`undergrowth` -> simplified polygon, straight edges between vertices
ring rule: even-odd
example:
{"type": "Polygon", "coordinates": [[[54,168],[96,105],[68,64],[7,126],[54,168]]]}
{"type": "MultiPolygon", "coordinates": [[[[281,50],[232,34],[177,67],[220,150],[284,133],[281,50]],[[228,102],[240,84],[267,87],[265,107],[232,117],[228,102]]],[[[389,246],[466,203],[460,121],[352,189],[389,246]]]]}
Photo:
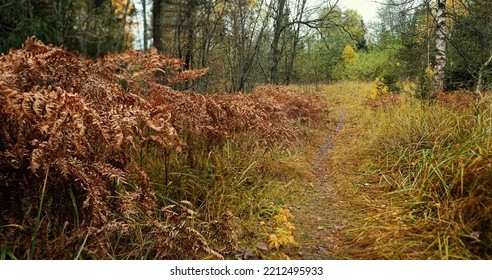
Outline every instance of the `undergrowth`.
{"type": "Polygon", "coordinates": [[[297,95],[284,87],[262,86],[251,94],[205,95],[175,90],[172,86],[190,82],[206,74],[207,70],[181,71],[183,61],[152,52],[130,51],[109,55],[94,61],[67,52],[60,48],[45,45],[33,39],[28,39],[21,50],[14,50],[0,58],[0,250],[1,258],[36,259],[182,259],[237,258],[241,247],[251,247],[262,240],[269,240],[261,225],[279,215],[285,193],[294,192],[299,182],[297,168],[298,149],[290,149],[308,142],[311,130],[325,123],[326,107],[319,96],[312,94],[297,95]],[[285,172],[291,172],[292,176],[284,176],[285,172]]]}

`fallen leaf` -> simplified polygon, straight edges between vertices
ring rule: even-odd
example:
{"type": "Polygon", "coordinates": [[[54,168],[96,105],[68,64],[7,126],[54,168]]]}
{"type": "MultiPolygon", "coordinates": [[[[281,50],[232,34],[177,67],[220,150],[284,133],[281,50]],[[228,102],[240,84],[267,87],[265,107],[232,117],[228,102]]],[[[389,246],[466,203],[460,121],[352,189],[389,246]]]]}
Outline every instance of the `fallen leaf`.
{"type": "Polygon", "coordinates": [[[257,247],[257,249],[264,251],[269,251],[269,249],[266,243],[262,242],[258,243],[256,247],[257,247]]]}

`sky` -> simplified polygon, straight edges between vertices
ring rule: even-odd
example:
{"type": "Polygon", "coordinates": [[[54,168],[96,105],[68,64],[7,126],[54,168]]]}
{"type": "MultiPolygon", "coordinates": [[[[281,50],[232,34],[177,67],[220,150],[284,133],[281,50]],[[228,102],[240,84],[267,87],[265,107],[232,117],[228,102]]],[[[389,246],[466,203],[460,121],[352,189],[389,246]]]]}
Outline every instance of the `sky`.
{"type": "MultiPolygon", "coordinates": [[[[339,0],[338,5],[343,9],[352,9],[356,10],[359,14],[361,14],[363,18],[365,23],[376,20],[377,12],[377,8],[381,5],[377,3],[379,1],[371,0],[339,0]]],[[[335,1],[337,0],[333,0],[331,1],[335,1]]]]}

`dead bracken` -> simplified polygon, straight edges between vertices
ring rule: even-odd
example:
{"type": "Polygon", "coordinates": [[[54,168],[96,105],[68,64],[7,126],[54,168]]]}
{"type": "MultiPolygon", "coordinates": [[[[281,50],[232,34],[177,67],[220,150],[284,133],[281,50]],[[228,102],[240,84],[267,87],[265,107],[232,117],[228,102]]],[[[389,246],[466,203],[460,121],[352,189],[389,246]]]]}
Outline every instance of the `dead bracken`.
{"type": "Polygon", "coordinates": [[[193,208],[198,206],[185,201],[164,202],[155,196],[155,177],[149,175],[143,163],[144,151],[160,159],[168,182],[170,155],[193,158],[195,150],[205,143],[211,148],[222,145],[233,135],[248,133],[260,135],[266,145],[282,139],[295,139],[303,132],[295,125],[322,122],[325,109],[316,95],[298,95],[285,88],[265,85],[248,95],[242,94],[204,95],[172,89],[175,84],[189,82],[206,74],[208,69],[181,71],[183,61],[159,54],[154,50],[146,52],[128,51],[118,54],[111,54],[93,61],[30,38],[20,48],[0,57],[0,225],[1,248],[7,256],[18,258],[54,259],[67,258],[157,258],[161,259],[204,258],[222,258],[237,246],[232,223],[234,216],[226,213],[213,219],[203,219],[193,208]]]}

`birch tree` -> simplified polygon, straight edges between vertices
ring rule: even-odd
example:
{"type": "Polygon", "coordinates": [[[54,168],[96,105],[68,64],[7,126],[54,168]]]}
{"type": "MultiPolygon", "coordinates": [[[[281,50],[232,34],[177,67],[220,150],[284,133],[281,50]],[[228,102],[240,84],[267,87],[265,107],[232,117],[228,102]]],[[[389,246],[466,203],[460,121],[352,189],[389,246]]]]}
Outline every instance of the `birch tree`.
{"type": "MultiPolygon", "coordinates": [[[[444,70],[446,63],[447,58],[446,53],[447,28],[446,23],[446,0],[437,0],[436,7],[436,37],[435,42],[436,52],[435,56],[434,77],[434,91],[435,93],[444,91],[445,87],[444,81],[445,77],[444,70]]],[[[436,97],[434,93],[432,97],[436,97]]]]}

